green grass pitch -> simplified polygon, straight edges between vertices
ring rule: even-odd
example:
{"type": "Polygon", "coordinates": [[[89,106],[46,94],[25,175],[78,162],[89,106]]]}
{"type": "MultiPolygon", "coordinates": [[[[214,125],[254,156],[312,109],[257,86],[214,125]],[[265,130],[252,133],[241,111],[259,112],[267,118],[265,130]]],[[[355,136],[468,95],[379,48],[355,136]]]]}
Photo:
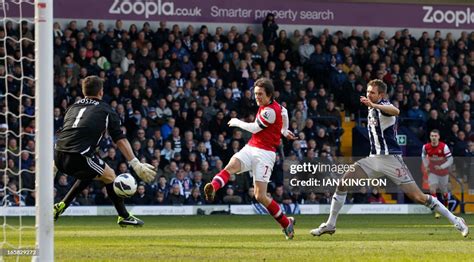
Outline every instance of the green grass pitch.
{"type": "MultiPolygon", "coordinates": [[[[231,260],[250,261],[474,261],[474,242],[472,236],[464,238],[444,218],[437,220],[431,215],[340,215],[336,234],[313,238],[308,231],[327,219],[327,215],[309,216],[297,216],[295,240],[287,241],[275,221],[269,216],[222,216],[145,216],[141,217],[146,223],[143,228],[119,228],[114,217],[61,217],[55,225],[55,251],[56,261],[155,261],[159,260],[174,261],[192,260],[197,261],[227,261],[231,260]]],[[[34,244],[34,229],[26,229],[23,233],[22,240],[23,244],[34,244]]],[[[5,232],[10,243],[18,242],[18,232],[8,228],[5,232]]],[[[33,225],[33,218],[23,218],[23,225],[33,225]]],[[[474,215],[464,215],[467,222],[474,223],[474,215]]],[[[7,218],[8,224],[18,224],[18,218],[7,218]]],[[[16,261],[16,257],[4,257],[4,261],[16,261]]],[[[21,257],[19,261],[30,261],[30,257],[21,257]]]]}

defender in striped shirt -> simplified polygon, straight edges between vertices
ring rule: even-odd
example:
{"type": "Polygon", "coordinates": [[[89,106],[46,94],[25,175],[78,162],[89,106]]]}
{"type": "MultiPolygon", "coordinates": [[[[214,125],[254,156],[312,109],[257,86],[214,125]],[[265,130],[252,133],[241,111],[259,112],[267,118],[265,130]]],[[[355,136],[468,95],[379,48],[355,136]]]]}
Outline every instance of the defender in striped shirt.
{"type": "MultiPolygon", "coordinates": [[[[377,178],[386,176],[399,186],[402,191],[415,202],[424,205],[446,217],[465,238],[469,234],[469,229],[463,218],[454,216],[448,209],[435,198],[428,194],[423,193],[414,181],[410,172],[403,161],[400,148],[397,143],[396,136],[396,127],[397,117],[400,111],[388,101],[384,99],[386,93],[387,87],[383,81],[377,79],[369,82],[367,89],[367,97],[360,96],[360,102],[369,108],[367,125],[371,148],[369,156],[356,162],[354,171],[345,174],[343,179],[356,179],[377,178]]],[[[330,215],[328,220],[317,228],[310,231],[313,236],[320,236],[327,233],[332,234],[336,232],[336,223],[337,217],[346,199],[348,188],[342,185],[337,187],[331,202],[330,215]]]]}
{"type": "Polygon", "coordinates": [[[362,103],[372,103],[373,107],[369,107],[368,114],[368,121],[367,125],[370,142],[370,155],[401,155],[402,153],[401,149],[396,140],[397,130],[397,121],[398,109],[393,106],[387,99],[381,99],[375,103],[370,102],[368,98],[364,97],[360,99],[362,103]]]}

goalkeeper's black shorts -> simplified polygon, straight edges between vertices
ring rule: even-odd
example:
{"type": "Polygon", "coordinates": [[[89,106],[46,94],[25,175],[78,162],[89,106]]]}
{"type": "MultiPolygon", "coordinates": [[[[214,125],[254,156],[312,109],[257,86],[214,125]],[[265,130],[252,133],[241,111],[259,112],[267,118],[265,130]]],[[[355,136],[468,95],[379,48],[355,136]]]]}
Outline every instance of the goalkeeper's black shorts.
{"type": "Polygon", "coordinates": [[[90,156],[85,156],[78,153],[72,153],[57,151],[55,151],[55,164],[57,168],[60,172],[74,177],[78,179],[93,179],[99,177],[103,175],[105,169],[106,163],[95,155],[90,156]]]}

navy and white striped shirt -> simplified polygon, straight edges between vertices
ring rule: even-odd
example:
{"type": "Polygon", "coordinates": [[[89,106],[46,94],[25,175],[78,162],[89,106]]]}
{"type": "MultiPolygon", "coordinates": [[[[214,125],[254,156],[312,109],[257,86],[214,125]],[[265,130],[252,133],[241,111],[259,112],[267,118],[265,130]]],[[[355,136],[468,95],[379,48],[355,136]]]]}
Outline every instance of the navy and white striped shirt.
{"type": "MultiPolygon", "coordinates": [[[[397,133],[397,117],[389,115],[385,113],[378,109],[373,108],[369,108],[368,113],[368,130],[371,148],[370,155],[397,155],[402,154],[401,148],[399,146],[396,139],[397,133]]],[[[388,100],[383,99],[378,102],[378,104],[383,105],[392,105],[388,100]]]]}

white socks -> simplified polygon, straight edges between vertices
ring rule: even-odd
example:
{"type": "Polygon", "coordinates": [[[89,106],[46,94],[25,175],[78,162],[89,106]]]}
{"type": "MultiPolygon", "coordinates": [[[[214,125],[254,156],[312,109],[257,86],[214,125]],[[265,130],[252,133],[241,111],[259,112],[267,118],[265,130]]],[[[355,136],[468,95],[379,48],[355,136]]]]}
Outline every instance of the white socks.
{"type": "Polygon", "coordinates": [[[331,203],[330,211],[330,215],[326,223],[327,224],[331,224],[329,225],[335,226],[336,224],[337,217],[346,200],[347,192],[338,192],[336,191],[333,196],[331,203]]]}
{"type": "Polygon", "coordinates": [[[454,224],[458,221],[456,221],[456,216],[453,215],[438,199],[431,196],[432,195],[427,195],[427,200],[425,205],[434,211],[437,212],[445,217],[453,224],[454,224]]]}
{"type": "MultiPolygon", "coordinates": [[[[336,226],[337,217],[345,202],[347,194],[347,192],[335,192],[331,201],[330,214],[328,219],[326,223],[332,226],[336,226]]],[[[451,213],[438,199],[434,198],[430,195],[427,195],[427,200],[425,205],[434,211],[435,211],[447,218],[452,224],[456,224],[456,216],[451,213]]]]}

